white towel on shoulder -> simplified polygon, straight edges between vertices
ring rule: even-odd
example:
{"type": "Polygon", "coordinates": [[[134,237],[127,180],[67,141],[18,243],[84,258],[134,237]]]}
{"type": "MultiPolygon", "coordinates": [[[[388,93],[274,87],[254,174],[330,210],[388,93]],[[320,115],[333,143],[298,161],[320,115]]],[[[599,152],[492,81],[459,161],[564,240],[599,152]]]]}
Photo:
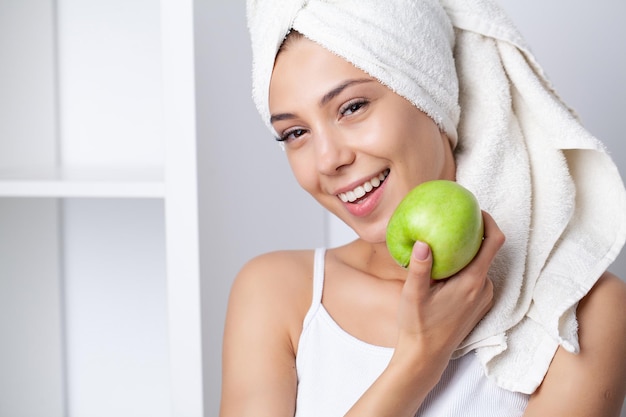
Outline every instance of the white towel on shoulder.
{"type": "Polygon", "coordinates": [[[584,296],[619,253],[626,237],[626,193],[617,169],[601,143],[582,127],[578,120],[556,95],[522,38],[499,8],[490,2],[479,0],[443,1],[457,32],[455,54],[460,87],[461,120],[458,127],[457,180],[475,191],[483,208],[492,214],[507,236],[507,241],[489,273],[497,286],[496,305],[468,338],[464,350],[475,348],[489,375],[501,386],[507,389],[530,393],[541,383],[558,345],[572,352],[579,352],[575,311],[578,301],[584,296]]]}
{"type": "Polygon", "coordinates": [[[601,143],[582,127],[579,121],[557,96],[517,30],[493,0],[398,0],[381,2],[377,0],[248,0],[248,19],[253,51],[253,96],[260,113],[269,128],[268,89],[275,55],[287,32],[293,28],[367,72],[429,114],[456,144],[457,180],[475,193],[483,209],[491,213],[508,238],[489,272],[495,284],[496,303],[455,354],[462,355],[475,350],[488,376],[503,388],[531,394],[541,382],[559,345],[571,352],[578,352],[576,305],[618,255],[626,238],[626,194],[620,174],[601,143]],[[457,68],[450,69],[447,64],[450,51],[457,68]],[[448,42],[449,26],[453,31],[453,42],[448,42]]]}

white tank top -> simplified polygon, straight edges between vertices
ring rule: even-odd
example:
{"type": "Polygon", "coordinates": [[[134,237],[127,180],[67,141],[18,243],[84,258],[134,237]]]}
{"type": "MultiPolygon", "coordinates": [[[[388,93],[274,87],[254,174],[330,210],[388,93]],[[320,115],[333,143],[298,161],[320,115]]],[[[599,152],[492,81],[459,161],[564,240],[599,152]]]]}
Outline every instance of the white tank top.
{"type": "MultiPolygon", "coordinates": [[[[393,353],[393,348],[381,347],[366,343],[345,332],[332,318],[321,303],[324,280],[324,249],[317,249],[315,254],[312,304],[305,317],[296,359],[298,379],[296,417],[342,417],[386,368],[393,353]]],[[[528,402],[528,395],[503,390],[486,378],[482,368],[473,354],[469,354],[450,362],[440,381],[430,393],[416,415],[420,417],[521,417],[528,402]]]]}

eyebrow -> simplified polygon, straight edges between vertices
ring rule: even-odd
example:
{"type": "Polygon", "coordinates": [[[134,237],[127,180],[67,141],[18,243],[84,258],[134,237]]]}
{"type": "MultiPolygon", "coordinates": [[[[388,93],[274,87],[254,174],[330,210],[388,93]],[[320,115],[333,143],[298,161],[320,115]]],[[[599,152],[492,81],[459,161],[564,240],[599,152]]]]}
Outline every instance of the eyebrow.
{"type": "MultiPolygon", "coordinates": [[[[354,85],[359,84],[375,81],[371,78],[360,78],[358,79],[350,79],[343,82],[328,92],[320,99],[319,104],[320,107],[326,104],[338,95],[347,88],[354,85]]],[[[291,119],[296,118],[296,115],[292,113],[281,113],[279,114],[271,115],[270,122],[271,123],[278,121],[291,119]]]]}

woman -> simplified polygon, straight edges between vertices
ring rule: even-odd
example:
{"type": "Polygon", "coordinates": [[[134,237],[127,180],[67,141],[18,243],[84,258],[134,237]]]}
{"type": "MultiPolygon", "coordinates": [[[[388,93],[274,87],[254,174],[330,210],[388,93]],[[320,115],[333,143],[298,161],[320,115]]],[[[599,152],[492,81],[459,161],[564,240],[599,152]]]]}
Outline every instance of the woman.
{"type": "Polygon", "coordinates": [[[298,183],[322,205],[352,227],[360,238],[344,246],[327,250],[274,252],[252,259],[239,273],[231,292],[224,341],[222,416],[545,416],[618,416],[626,388],[626,318],[623,313],[626,285],[605,270],[625,241],[623,187],[610,161],[542,83],[529,54],[502,31],[510,27],[490,2],[389,1],[320,1],[248,2],[253,47],[255,100],[261,114],[282,145],[298,183]],[[427,245],[416,241],[408,270],[397,265],[386,250],[385,229],[393,210],[408,191],[420,183],[435,179],[459,180],[475,192],[484,209],[485,237],[476,259],[456,275],[444,281],[430,281],[432,255],[427,245]],[[611,194],[588,186],[598,175],[611,185],[611,194]],[[612,225],[591,231],[592,220],[612,215],[612,225]],[[573,140],[577,151],[563,142],[573,140]],[[547,111],[551,124],[541,119],[547,111]],[[485,22],[497,22],[484,31],[485,22]]]}

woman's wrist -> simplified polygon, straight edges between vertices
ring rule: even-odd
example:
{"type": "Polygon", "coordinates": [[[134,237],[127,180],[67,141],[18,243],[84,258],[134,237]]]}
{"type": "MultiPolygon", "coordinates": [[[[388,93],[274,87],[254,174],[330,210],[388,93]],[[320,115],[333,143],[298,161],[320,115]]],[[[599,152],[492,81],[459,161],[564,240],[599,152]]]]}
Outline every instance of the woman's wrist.
{"type": "Polygon", "coordinates": [[[413,347],[409,348],[399,342],[388,366],[389,371],[394,373],[408,384],[417,385],[421,387],[427,387],[429,391],[438,383],[450,359],[451,354],[441,349],[433,352],[423,347],[413,347]]]}
{"type": "Polygon", "coordinates": [[[364,417],[368,416],[385,417],[413,417],[428,394],[441,378],[445,365],[440,366],[441,358],[428,358],[424,355],[416,352],[396,351],[386,369],[349,412],[346,417],[355,416],[364,417]]]}

